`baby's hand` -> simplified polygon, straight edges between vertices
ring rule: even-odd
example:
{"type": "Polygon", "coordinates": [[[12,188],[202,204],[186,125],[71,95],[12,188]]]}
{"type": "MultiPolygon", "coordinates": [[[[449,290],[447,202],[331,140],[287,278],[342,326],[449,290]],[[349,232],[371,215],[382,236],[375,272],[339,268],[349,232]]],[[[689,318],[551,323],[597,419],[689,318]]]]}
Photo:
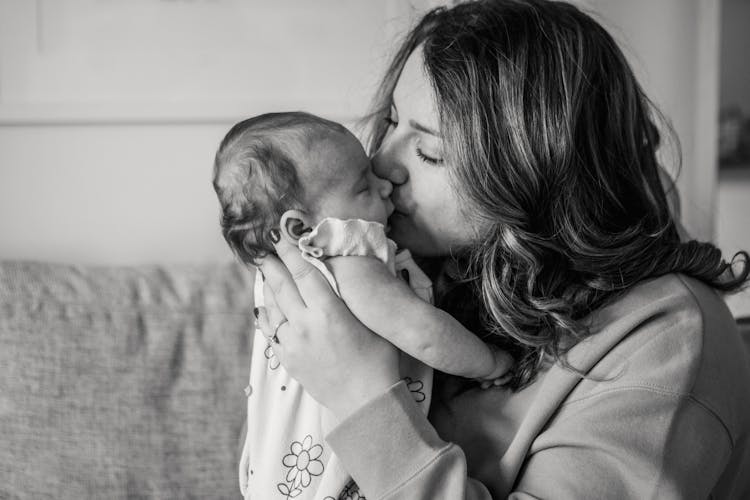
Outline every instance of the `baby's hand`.
{"type": "Polygon", "coordinates": [[[487,389],[494,386],[499,386],[507,382],[512,376],[510,369],[513,365],[513,358],[506,352],[492,344],[487,344],[494,356],[495,362],[495,369],[487,376],[479,379],[481,389],[487,389]]]}

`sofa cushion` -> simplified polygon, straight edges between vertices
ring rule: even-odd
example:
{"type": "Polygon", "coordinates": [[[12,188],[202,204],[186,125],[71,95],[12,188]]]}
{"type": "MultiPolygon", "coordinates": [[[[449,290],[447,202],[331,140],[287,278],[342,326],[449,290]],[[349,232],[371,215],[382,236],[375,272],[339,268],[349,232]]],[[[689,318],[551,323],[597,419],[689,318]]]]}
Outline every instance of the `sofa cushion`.
{"type": "Polygon", "coordinates": [[[0,262],[0,498],[237,498],[237,446],[245,414],[244,389],[249,371],[253,319],[252,273],[234,263],[198,266],[86,267],[26,262],[0,262]]]}

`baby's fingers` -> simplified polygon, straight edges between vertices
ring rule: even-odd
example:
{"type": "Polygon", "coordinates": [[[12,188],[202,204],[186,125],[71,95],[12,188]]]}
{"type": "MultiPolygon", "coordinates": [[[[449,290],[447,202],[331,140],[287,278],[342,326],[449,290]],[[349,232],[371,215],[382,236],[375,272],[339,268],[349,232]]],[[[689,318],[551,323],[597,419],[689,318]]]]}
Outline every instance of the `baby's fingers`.
{"type": "Polygon", "coordinates": [[[492,344],[488,344],[489,347],[493,354],[495,367],[490,374],[482,378],[482,380],[493,381],[493,380],[502,379],[509,374],[514,364],[514,359],[509,353],[492,344]]]}
{"type": "Polygon", "coordinates": [[[500,377],[496,378],[492,380],[480,380],[480,389],[488,389],[492,387],[502,386],[510,381],[513,375],[510,371],[504,375],[500,377]]]}
{"type": "Polygon", "coordinates": [[[513,376],[512,372],[509,372],[504,375],[500,377],[493,380],[492,383],[494,386],[498,386],[503,385],[507,383],[511,380],[513,376]]]}

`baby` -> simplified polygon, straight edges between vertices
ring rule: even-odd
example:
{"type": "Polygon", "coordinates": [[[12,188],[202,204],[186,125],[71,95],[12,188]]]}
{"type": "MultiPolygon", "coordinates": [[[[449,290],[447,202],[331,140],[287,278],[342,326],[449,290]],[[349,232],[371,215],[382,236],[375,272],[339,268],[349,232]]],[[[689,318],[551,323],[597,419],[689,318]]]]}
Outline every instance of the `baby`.
{"type": "MultiPolygon", "coordinates": [[[[407,250],[397,251],[396,244],[386,236],[387,220],[394,208],[389,199],[392,185],[373,174],[370,161],[358,140],[344,126],[304,112],[262,114],[236,124],[221,142],[214,165],[214,186],[221,205],[223,234],[232,249],[245,264],[255,264],[259,258],[274,251],[268,232],[274,227],[301,249],[303,257],[320,270],[336,293],[346,301],[325,261],[337,256],[368,256],[381,260],[392,273],[408,277],[409,287],[394,290],[390,298],[394,303],[418,312],[407,317],[420,319],[415,325],[395,314],[389,330],[383,333],[381,322],[378,332],[402,351],[401,374],[415,398],[427,413],[430,399],[433,368],[454,375],[491,382],[503,376],[511,366],[510,355],[488,345],[446,313],[431,306],[432,295],[431,282],[416,265],[407,250]]],[[[240,466],[240,486],[244,496],[257,491],[260,498],[269,498],[280,492],[290,498],[338,498],[341,490],[354,487],[348,475],[324,442],[325,433],[335,425],[328,411],[316,402],[280,367],[266,338],[256,329],[248,389],[248,419],[247,434],[240,466]]],[[[368,314],[360,305],[351,311],[367,326],[368,314]]],[[[262,305],[262,284],[256,280],[256,305],[262,305]]]]}

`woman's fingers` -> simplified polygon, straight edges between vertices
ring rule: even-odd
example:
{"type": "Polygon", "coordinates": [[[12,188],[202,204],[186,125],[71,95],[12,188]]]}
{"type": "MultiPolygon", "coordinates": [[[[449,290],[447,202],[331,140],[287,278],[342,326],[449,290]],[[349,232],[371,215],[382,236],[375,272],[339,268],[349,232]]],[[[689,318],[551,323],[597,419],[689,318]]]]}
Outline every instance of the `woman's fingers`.
{"type": "Polygon", "coordinates": [[[282,261],[272,255],[268,255],[263,258],[260,267],[261,271],[265,279],[264,288],[264,301],[268,301],[269,295],[272,295],[276,304],[281,311],[284,317],[297,316],[305,310],[306,306],[294,280],[282,261]],[[267,293],[270,288],[271,294],[267,293]]]}
{"type": "Polygon", "coordinates": [[[265,308],[268,321],[272,331],[276,331],[279,326],[284,322],[288,320],[287,316],[282,312],[278,305],[274,294],[267,282],[264,285],[264,292],[265,308]]]}
{"type": "MultiPolygon", "coordinates": [[[[261,329],[263,336],[271,342],[271,347],[279,360],[283,364],[284,352],[280,337],[278,343],[272,341],[275,326],[270,323],[268,312],[265,307],[260,307],[258,315],[258,324],[261,329]]],[[[284,328],[280,328],[279,332],[283,329],[284,328]]]]}
{"type": "Polygon", "coordinates": [[[272,329],[271,329],[267,311],[265,307],[258,307],[257,322],[258,326],[261,330],[264,337],[269,340],[272,336],[272,329]]]}
{"type": "MultiPolygon", "coordinates": [[[[311,264],[303,259],[298,248],[283,237],[275,246],[276,252],[288,271],[293,283],[298,290],[305,304],[314,304],[319,305],[327,303],[336,297],[330,286],[323,275],[311,264]]],[[[278,302],[283,311],[285,301],[278,292],[273,283],[271,285],[277,295],[278,302]]],[[[287,283],[279,283],[280,286],[287,283]]]]}

